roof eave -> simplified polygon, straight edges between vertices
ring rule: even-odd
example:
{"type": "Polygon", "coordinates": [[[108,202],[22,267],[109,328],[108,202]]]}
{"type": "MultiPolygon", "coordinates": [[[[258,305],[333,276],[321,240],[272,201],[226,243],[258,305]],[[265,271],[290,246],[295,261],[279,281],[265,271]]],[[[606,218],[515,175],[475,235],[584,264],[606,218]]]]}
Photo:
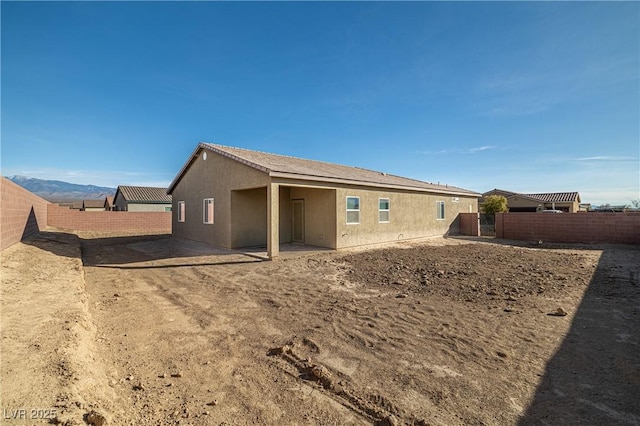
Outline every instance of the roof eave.
{"type": "Polygon", "coordinates": [[[167,189],[167,194],[171,195],[176,186],[179,182],[186,171],[196,158],[203,148],[227,158],[231,159],[268,174],[271,171],[267,168],[219,149],[215,145],[204,142],[200,142],[193,151],[190,156],[179,171],[167,189]]]}
{"type": "Polygon", "coordinates": [[[459,191],[454,189],[438,188],[428,188],[412,186],[378,183],[367,181],[363,181],[348,179],[335,178],[311,175],[289,173],[283,172],[272,171],[269,173],[269,177],[292,179],[330,183],[340,183],[350,185],[366,186],[367,187],[392,189],[431,193],[437,193],[451,195],[465,196],[477,198],[481,198],[482,194],[473,192],[459,191]]]}

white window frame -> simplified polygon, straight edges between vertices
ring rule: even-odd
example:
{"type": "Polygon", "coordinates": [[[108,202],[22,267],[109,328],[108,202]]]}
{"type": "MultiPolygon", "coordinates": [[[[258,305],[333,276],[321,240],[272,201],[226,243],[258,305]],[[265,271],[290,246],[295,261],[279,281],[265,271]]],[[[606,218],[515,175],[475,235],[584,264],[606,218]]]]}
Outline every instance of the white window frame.
{"type": "Polygon", "coordinates": [[[204,199],[203,200],[203,224],[214,224],[215,212],[215,207],[214,198],[206,198],[204,199]],[[209,219],[208,214],[209,210],[208,207],[209,203],[211,206],[211,216],[209,219]]]}
{"type": "Polygon", "coordinates": [[[346,224],[349,225],[355,225],[360,224],[360,197],[358,196],[347,196],[346,199],[346,224]],[[357,203],[358,207],[357,209],[349,209],[349,199],[352,198],[357,199],[357,203]],[[358,214],[357,222],[350,222],[349,219],[349,213],[354,213],[352,212],[357,212],[358,214]]]}
{"type": "Polygon", "coordinates": [[[378,199],[379,215],[379,223],[389,223],[390,221],[390,198],[380,198],[378,199]],[[387,205],[387,209],[382,209],[380,205],[381,201],[384,201],[382,200],[386,200],[387,205]],[[382,220],[382,215],[384,212],[387,216],[387,220],[382,220]]]}
{"type": "Polygon", "coordinates": [[[185,201],[178,201],[178,221],[179,223],[183,223],[185,222],[186,210],[186,206],[185,201]]]}
{"type": "Polygon", "coordinates": [[[436,219],[439,220],[445,220],[446,216],[445,206],[445,202],[443,201],[436,201],[436,219]],[[442,215],[440,214],[441,212],[442,210],[442,215]]]}

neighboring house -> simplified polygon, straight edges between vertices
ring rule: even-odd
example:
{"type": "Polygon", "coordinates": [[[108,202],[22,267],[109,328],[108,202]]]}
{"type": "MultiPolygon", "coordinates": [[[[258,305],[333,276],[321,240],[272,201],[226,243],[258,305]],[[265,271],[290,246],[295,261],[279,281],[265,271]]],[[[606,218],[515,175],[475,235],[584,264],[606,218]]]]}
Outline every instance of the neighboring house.
{"type": "Polygon", "coordinates": [[[106,196],[104,202],[104,207],[105,211],[111,211],[113,210],[114,196],[106,196]]]}
{"type": "Polygon", "coordinates": [[[83,200],[81,210],[84,211],[103,211],[105,210],[104,205],[104,200],[83,200]]]}
{"type": "Polygon", "coordinates": [[[167,194],[167,188],[132,186],[121,186],[117,188],[113,203],[113,210],[118,211],[157,211],[166,212],[171,211],[172,205],[172,196],[167,194]]]}
{"type": "Polygon", "coordinates": [[[509,212],[540,212],[544,210],[561,210],[559,211],[574,213],[579,211],[581,200],[578,192],[543,193],[531,194],[523,194],[497,189],[495,189],[482,194],[483,199],[490,195],[503,195],[507,200],[509,212]]]}
{"type": "Polygon", "coordinates": [[[266,245],[270,257],[278,256],[279,243],[294,242],[335,249],[385,242],[441,235],[458,232],[458,213],[463,212],[477,212],[479,193],[451,186],[429,183],[364,169],[200,142],[167,189],[173,198],[173,235],[229,248],[266,245]]]}
{"type": "Polygon", "coordinates": [[[70,209],[78,210],[82,210],[83,208],[83,201],[73,201],[72,203],[68,204],[60,204],[60,206],[66,205],[70,209]]]}

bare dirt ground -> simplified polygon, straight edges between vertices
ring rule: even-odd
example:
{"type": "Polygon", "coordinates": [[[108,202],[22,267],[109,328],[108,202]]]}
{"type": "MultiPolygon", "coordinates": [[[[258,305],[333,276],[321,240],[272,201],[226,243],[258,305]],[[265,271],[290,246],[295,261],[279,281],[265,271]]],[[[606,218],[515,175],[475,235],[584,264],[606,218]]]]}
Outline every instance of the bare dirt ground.
{"type": "Polygon", "coordinates": [[[264,262],[254,256],[162,236],[112,236],[50,232],[2,251],[2,415],[1,424],[218,425],[374,425],[640,424],[640,249],[628,246],[537,246],[449,239],[436,239],[347,252],[293,252],[274,262],[264,262]]]}

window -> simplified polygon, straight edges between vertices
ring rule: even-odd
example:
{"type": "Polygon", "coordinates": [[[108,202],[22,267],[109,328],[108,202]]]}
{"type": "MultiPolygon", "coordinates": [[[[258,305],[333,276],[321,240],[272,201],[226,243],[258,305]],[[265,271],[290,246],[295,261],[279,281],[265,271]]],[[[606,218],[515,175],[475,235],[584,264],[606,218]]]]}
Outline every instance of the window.
{"type": "Polygon", "coordinates": [[[183,201],[179,201],[178,204],[178,222],[185,222],[185,202],[183,201]]]}
{"type": "Polygon", "coordinates": [[[444,220],[445,218],[445,202],[443,201],[437,201],[436,204],[437,216],[437,220],[444,220]]]}
{"type": "Polygon", "coordinates": [[[379,198],[379,222],[382,223],[386,223],[390,222],[390,199],[388,198],[379,198]]]}
{"type": "Polygon", "coordinates": [[[213,198],[203,199],[203,223],[208,224],[213,224],[214,222],[214,200],[213,198]]]}
{"type": "Polygon", "coordinates": [[[165,206],[164,209],[165,212],[170,212],[172,211],[172,207],[170,206],[165,206]]]}
{"type": "Polygon", "coordinates": [[[359,224],[360,222],[359,217],[360,219],[360,199],[361,198],[357,197],[350,196],[346,198],[346,224],[359,224]]]}

